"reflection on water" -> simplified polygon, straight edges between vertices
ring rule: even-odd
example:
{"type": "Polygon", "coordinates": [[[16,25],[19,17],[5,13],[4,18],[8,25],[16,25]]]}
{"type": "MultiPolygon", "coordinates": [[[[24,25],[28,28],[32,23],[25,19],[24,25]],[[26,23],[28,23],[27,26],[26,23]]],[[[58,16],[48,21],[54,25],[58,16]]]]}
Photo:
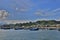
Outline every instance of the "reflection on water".
{"type": "Polygon", "coordinates": [[[56,30],[46,30],[40,31],[42,30],[37,31],[33,31],[25,30],[0,30],[0,40],[60,40],[60,32],[56,30]]]}

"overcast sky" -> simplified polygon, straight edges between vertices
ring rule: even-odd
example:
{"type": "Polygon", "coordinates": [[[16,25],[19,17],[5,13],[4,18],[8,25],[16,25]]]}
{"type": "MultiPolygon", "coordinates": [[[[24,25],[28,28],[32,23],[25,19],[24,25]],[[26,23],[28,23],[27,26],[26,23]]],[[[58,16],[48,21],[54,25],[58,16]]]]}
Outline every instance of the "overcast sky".
{"type": "Polygon", "coordinates": [[[0,19],[3,20],[27,20],[25,21],[29,20],[33,20],[31,21],[36,20],[47,19],[51,20],[49,19],[54,20],[60,20],[60,0],[0,0],[0,19]]]}

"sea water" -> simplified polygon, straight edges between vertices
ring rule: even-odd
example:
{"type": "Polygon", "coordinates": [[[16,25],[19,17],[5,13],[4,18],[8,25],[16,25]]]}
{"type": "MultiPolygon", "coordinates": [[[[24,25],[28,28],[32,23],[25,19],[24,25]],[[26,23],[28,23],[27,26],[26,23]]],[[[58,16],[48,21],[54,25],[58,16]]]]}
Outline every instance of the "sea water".
{"type": "Polygon", "coordinates": [[[60,40],[60,31],[54,30],[43,30],[35,31],[23,30],[0,30],[0,40],[60,40]]]}

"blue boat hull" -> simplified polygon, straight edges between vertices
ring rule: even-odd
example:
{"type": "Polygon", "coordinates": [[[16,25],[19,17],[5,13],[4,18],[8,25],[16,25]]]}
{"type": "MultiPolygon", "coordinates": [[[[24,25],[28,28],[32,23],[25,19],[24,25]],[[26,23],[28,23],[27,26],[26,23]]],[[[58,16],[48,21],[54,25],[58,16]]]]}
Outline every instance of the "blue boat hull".
{"type": "Polygon", "coordinates": [[[39,28],[31,28],[28,30],[35,31],[39,30],[39,28]]]}

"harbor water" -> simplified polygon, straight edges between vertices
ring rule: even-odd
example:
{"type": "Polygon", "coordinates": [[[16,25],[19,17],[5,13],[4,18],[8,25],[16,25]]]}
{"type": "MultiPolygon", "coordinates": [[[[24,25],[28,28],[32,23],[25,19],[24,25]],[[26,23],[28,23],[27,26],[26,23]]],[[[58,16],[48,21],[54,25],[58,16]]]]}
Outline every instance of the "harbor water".
{"type": "Polygon", "coordinates": [[[60,31],[54,30],[42,30],[36,31],[24,30],[0,30],[0,40],[60,40],[60,31]]]}

